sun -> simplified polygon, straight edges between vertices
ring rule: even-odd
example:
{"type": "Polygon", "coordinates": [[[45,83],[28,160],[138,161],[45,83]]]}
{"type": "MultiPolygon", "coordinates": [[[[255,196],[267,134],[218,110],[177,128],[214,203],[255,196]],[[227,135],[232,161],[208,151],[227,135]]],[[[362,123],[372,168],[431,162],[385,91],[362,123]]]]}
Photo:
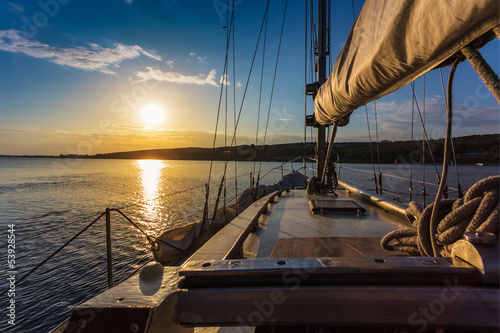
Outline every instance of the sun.
{"type": "Polygon", "coordinates": [[[161,123],[164,119],[165,118],[165,114],[163,109],[157,105],[153,104],[149,104],[144,106],[141,110],[141,114],[143,121],[149,125],[157,125],[161,123]]]}

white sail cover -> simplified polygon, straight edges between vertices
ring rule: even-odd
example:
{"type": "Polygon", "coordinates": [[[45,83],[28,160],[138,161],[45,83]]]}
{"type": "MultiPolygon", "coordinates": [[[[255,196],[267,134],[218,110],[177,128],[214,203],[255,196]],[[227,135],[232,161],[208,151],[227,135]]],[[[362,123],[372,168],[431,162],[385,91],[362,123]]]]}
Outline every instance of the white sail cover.
{"type": "Polygon", "coordinates": [[[323,125],[344,122],[355,109],[396,90],[436,67],[459,51],[465,46],[499,25],[500,0],[367,0],[364,5],[334,66],[333,72],[326,82],[321,86],[315,99],[315,117],[317,122],[323,125]]]}

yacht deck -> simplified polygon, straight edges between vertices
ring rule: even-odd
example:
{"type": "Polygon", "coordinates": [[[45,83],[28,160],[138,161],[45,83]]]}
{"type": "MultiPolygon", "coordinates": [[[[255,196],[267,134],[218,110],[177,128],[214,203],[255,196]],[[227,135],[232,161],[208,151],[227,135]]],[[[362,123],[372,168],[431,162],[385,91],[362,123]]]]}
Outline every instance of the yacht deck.
{"type": "MultiPolygon", "coordinates": [[[[393,230],[408,226],[408,222],[394,214],[389,215],[384,211],[372,204],[351,196],[346,190],[339,191],[339,197],[310,195],[304,190],[299,189],[288,192],[277,198],[275,204],[270,204],[268,213],[260,217],[258,225],[245,241],[243,249],[243,258],[249,259],[266,258],[289,258],[361,256],[370,257],[377,255],[381,256],[407,255],[400,252],[391,252],[383,250],[379,245],[382,237],[393,230]],[[362,209],[353,209],[346,212],[341,209],[337,211],[314,214],[310,212],[309,204],[311,200],[321,200],[334,201],[343,206],[353,206],[353,201],[362,209]]],[[[257,203],[250,207],[216,235],[192,256],[189,260],[212,260],[223,259],[230,247],[255,215],[261,206],[257,203]]]]}

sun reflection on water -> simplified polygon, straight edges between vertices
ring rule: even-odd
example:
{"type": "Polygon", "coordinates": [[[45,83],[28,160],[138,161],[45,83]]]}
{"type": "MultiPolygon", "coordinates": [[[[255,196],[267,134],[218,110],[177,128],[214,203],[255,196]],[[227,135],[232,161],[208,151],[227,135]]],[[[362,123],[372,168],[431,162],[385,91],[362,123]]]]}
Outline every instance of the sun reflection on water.
{"type": "Polygon", "coordinates": [[[137,164],[140,170],[141,174],[142,195],[144,203],[144,217],[148,220],[152,221],[161,219],[161,213],[160,196],[161,194],[160,187],[162,179],[162,172],[164,168],[168,166],[164,161],[158,160],[138,160],[137,164]]]}

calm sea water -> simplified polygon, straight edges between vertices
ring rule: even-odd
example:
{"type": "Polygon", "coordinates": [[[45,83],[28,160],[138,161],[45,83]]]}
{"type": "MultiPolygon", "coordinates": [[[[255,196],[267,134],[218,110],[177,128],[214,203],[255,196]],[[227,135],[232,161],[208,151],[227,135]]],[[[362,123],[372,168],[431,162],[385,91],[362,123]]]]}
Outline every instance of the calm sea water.
{"type": "MultiPolygon", "coordinates": [[[[2,259],[3,289],[7,287],[7,250],[8,224],[15,224],[16,279],[18,279],[52,253],[101,214],[107,207],[120,209],[149,234],[158,235],[163,231],[200,219],[210,162],[197,161],[115,160],[94,160],[43,158],[0,158],[0,215],[2,259]]],[[[9,298],[4,294],[0,299],[0,331],[31,332],[47,332],[69,316],[74,306],[104,291],[107,287],[105,229],[105,220],[101,219],[17,287],[15,291],[15,326],[8,325],[7,308],[9,298]]],[[[152,258],[147,241],[134,227],[114,212],[112,218],[113,257],[114,281],[120,281],[152,258]]],[[[398,178],[383,177],[383,188],[388,195],[407,203],[410,173],[410,165],[381,165],[381,171],[386,175],[391,174],[398,178]]],[[[344,164],[340,171],[341,179],[350,179],[369,188],[374,188],[372,165],[344,164]]],[[[461,186],[465,190],[478,180],[487,176],[499,174],[498,166],[459,166],[461,186]]],[[[238,187],[240,191],[249,185],[250,179],[249,173],[255,171],[253,162],[238,162],[238,187]]],[[[281,177],[280,163],[262,163],[262,175],[268,174],[260,183],[273,183],[281,177]]],[[[234,197],[234,162],[228,165],[227,203],[232,202],[234,197]]],[[[216,192],[225,164],[217,161],[213,167],[211,191],[216,192]]],[[[422,184],[413,181],[413,200],[421,201],[422,184]]],[[[426,181],[436,182],[435,167],[425,166],[426,181]]],[[[422,179],[423,166],[413,166],[413,179],[422,179]]],[[[451,167],[449,185],[456,188],[455,169],[451,167]]],[[[438,189],[427,184],[426,193],[435,193],[438,189]]],[[[283,172],[289,172],[293,166],[285,163],[283,172]]],[[[300,168],[301,164],[294,164],[293,168],[300,168]]]]}

